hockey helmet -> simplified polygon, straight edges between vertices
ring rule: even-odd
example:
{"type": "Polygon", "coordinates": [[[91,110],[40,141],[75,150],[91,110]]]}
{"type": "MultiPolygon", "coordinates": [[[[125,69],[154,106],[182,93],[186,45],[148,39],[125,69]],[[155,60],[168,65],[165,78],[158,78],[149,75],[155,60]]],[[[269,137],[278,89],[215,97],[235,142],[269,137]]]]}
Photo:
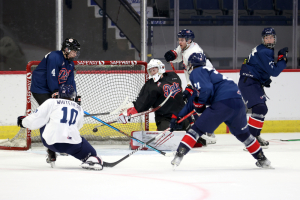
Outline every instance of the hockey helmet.
{"type": "Polygon", "coordinates": [[[62,46],[61,50],[62,50],[63,52],[64,50],[67,55],[73,50],[74,51],[76,51],[76,57],[69,60],[77,60],[80,54],[80,43],[75,39],[71,37],[70,38],[66,38],[63,43],[62,46]],[[67,47],[67,51],[66,49],[67,47]]]}
{"type": "Polygon", "coordinates": [[[192,42],[193,41],[195,37],[195,36],[192,30],[186,29],[184,29],[180,31],[177,36],[179,38],[185,38],[185,39],[187,43],[190,38],[192,42]]]}
{"type": "Polygon", "coordinates": [[[194,68],[199,67],[206,66],[206,58],[205,54],[201,53],[194,53],[192,54],[191,54],[188,60],[188,67],[187,69],[189,74],[191,73],[194,68]]]}
{"type": "Polygon", "coordinates": [[[269,48],[274,48],[276,44],[277,40],[276,33],[274,29],[275,28],[268,27],[270,28],[264,28],[264,30],[262,32],[262,44],[269,48]],[[269,43],[265,44],[264,39],[265,36],[269,36],[267,35],[273,35],[275,40],[274,39],[274,43],[270,44],[272,43],[269,43]]]}
{"type": "Polygon", "coordinates": [[[72,99],[76,97],[76,92],[73,86],[71,85],[64,85],[64,84],[60,86],[59,91],[59,98],[66,99],[72,99]]]}
{"type": "Polygon", "coordinates": [[[147,66],[147,71],[149,75],[149,78],[153,78],[154,82],[157,82],[160,78],[163,73],[165,73],[165,66],[160,60],[156,59],[151,59],[147,66]],[[152,76],[150,72],[150,69],[156,67],[158,68],[158,73],[156,73],[156,74],[152,76]]]}

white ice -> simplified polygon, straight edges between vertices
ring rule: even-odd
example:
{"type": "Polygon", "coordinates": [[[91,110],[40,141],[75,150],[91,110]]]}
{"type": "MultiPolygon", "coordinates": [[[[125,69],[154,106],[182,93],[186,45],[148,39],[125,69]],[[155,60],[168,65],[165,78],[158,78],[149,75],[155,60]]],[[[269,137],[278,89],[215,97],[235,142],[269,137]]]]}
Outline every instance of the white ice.
{"type": "MultiPolygon", "coordinates": [[[[26,152],[0,150],[0,200],[25,199],[81,199],[106,199],[151,200],[155,199],[172,200],[182,199],[187,200],[227,200],[270,200],[286,200],[299,199],[300,181],[300,141],[290,142],[284,142],[279,139],[300,139],[300,133],[279,133],[275,134],[262,134],[262,137],[270,142],[270,147],[264,151],[266,156],[272,163],[273,169],[261,169],[255,166],[255,159],[247,152],[243,150],[243,146],[232,134],[216,135],[218,139],[217,143],[206,147],[194,149],[186,156],[174,172],[170,163],[173,157],[165,157],[153,151],[140,151],[134,154],[113,168],[105,168],[101,171],[91,171],[80,168],[81,162],[70,156],[58,156],[56,163],[56,167],[51,169],[45,160],[46,153],[44,147],[36,147],[26,152]]],[[[131,152],[126,144],[122,146],[94,146],[98,154],[107,162],[114,162],[131,152]]]]}

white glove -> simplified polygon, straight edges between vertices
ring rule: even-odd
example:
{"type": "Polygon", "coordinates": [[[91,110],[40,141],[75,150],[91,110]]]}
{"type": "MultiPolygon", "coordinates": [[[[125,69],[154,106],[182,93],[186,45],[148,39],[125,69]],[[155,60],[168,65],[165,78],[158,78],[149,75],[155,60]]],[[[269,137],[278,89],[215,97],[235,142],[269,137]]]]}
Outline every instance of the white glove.
{"type": "Polygon", "coordinates": [[[128,122],[130,118],[131,117],[126,116],[122,114],[120,114],[117,120],[118,122],[124,124],[128,123],[128,122]]]}

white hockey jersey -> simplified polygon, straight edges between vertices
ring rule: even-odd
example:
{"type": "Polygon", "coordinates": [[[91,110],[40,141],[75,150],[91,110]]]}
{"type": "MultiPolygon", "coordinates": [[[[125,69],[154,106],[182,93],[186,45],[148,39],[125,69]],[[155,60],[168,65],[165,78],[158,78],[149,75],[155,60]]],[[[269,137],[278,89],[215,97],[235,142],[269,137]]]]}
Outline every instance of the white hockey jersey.
{"type": "Polygon", "coordinates": [[[24,118],[22,122],[23,126],[32,130],[38,129],[46,125],[42,136],[45,140],[48,145],[52,145],[55,143],[61,143],[78,144],[82,142],[79,130],[83,125],[84,113],[82,108],[76,102],[64,99],[48,99],[31,114],[24,118]]]}
{"type": "MultiPolygon", "coordinates": [[[[184,71],[187,83],[191,85],[188,72],[187,73],[188,60],[191,54],[196,53],[203,53],[203,51],[197,43],[193,42],[192,42],[189,47],[189,48],[183,51],[182,50],[180,46],[180,45],[174,50],[177,54],[176,60],[170,61],[175,63],[183,61],[183,63],[184,71]]],[[[210,68],[213,68],[213,66],[211,62],[207,59],[206,62],[206,66],[210,68]]]]}

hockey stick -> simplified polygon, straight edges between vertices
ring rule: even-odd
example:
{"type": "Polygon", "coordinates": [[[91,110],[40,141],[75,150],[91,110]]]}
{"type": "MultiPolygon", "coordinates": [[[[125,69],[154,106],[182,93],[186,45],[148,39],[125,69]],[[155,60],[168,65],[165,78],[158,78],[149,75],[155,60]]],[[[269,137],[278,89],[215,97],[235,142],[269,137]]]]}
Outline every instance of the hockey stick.
{"type": "Polygon", "coordinates": [[[172,65],[173,71],[175,71],[175,68],[172,62],[170,62],[171,67],[172,65]]]}
{"type": "MultiPolygon", "coordinates": [[[[130,119],[136,117],[143,115],[148,114],[152,112],[154,112],[163,106],[167,101],[169,99],[173,92],[171,92],[167,97],[160,105],[153,109],[151,108],[147,111],[142,112],[134,114],[130,116],[130,119]]],[[[98,131],[97,128],[104,125],[102,124],[100,125],[98,125],[94,127],[93,131],[96,132],[98,131]]],[[[118,122],[118,120],[114,120],[115,121],[107,122],[105,123],[110,124],[118,122]]]]}
{"type": "Polygon", "coordinates": [[[169,131],[169,128],[167,129],[166,130],[155,137],[154,137],[135,150],[125,156],[117,161],[112,163],[103,162],[103,166],[106,167],[113,167],[129,157],[133,154],[145,147],[147,146],[145,145],[147,145],[155,140],[160,137],[168,131],[169,131]]]}
{"type": "Polygon", "coordinates": [[[300,141],[300,139],[292,139],[284,140],[280,139],[280,141],[300,141]]]}
{"type": "MultiPolygon", "coordinates": [[[[145,147],[147,146],[145,145],[147,145],[163,135],[171,129],[169,128],[167,128],[167,129],[155,137],[151,139],[145,143],[137,149],[133,151],[119,160],[115,162],[111,163],[103,162],[103,166],[106,167],[113,167],[129,157],[133,154],[145,147]]],[[[184,120],[190,116],[195,112],[193,111],[191,112],[179,120],[177,123],[181,123],[184,120]]]]}
{"type": "MultiPolygon", "coordinates": [[[[98,118],[94,116],[90,116],[94,119],[111,128],[122,134],[127,136],[136,141],[142,144],[145,144],[145,142],[141,141],[138,139],[130,135],[129,135],[126,133],[112,126],[98,118]]],[[[147,147],[152,149],[165,156],[166,156],[166,153],[159,150],[149,145],[146,145],[147,147]]],[[[87,115],[89,115],[89,113],[85,111],[83,112],[87,115]]]]}
{"type": "Polygon", "coordinates": [[[101,115],[109,115],[118,114],[121,110],[122,112],[129,106],[125,105],[128,101],[128,96],[126,96],[125,100],[123,102],[118,108],[111,112],[99,113],[87,115],[84,115],[84,117],[87,117],[101,115]]]}
{"type": "MultiPolygon", "coordinates": [[[[204,134],[200,137],[208,141],[215,142],[218,140],[215,138],[210,137],[204,134]]],[[[178,123],[182,123],[181,122],[195,113],[195,110],[192,110],[192,111],[178,121],[178,123]]]]}

